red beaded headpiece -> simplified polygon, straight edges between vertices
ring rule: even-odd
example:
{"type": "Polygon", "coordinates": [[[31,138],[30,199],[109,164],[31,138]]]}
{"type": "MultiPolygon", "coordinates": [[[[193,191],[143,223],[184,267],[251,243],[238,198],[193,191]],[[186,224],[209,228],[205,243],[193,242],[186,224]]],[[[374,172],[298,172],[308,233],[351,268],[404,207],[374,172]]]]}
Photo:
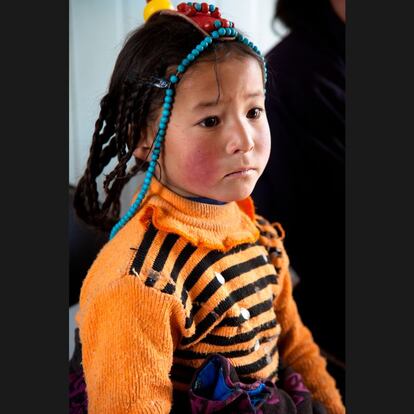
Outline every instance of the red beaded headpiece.
{"type": "Polygon", "coordinates": [[[182,2],[177,6],[177,10],[184,15],[191,18],[206,34],[210,34],[214,30],[218,28],[215,24],[217,20],[221,22],[221,26],[218,27],[228,28],[234,27],[234,23],[227,20],[221,17],[220,11],[218,7],[211,5],[210,6],[206,3],[200,3],[202,4],[194,3],[191,4],[182,2]]]}
{"type": "MultiPolygon", "coordinates": [[[[226,19],[221,17],[221,13],[218,7],[206,3],[188,2],[183,2],[178,5],[176,9],[173,8],[172,3],[168,0],[147,0],[147,6],[144,12],[144,19],[147,20],[153,15],[158,14],[162,14],[177,15],[185,19],[199,30],[206,36],[209,36],[211,33],[219,28],[234,28],[234,23],[226,19]]],[[[234,36],[224,36],[224,40],[229,38],[234,39],[234,36]]]]}

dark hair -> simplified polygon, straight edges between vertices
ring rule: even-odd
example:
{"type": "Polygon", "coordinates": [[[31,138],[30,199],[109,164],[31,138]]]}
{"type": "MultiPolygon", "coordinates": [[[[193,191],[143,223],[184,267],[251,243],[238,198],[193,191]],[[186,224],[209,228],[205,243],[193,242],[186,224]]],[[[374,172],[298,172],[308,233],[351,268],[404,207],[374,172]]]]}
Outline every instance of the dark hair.
{"type": "MultiPolygon", "coordinates": [[[[87,223],[108,231],[118,221],[120,213],[120,195],[126,183],[140,171],[148,169],[148,162],[135,159],[135,165],[127,171],[127,164],[150,122],[154,121],[162,104],[165,92],[161,89],[142,81],[153,77],[162,78],[169,76],[185,56],[204,38],[203,34],[190,23],[177,16],[157,14],[129,35],[117,59],[111,78],[108,91],[100,103],[100,113],[95,125],[90,152],[85,171],[78,183],[74,199],[74,206],[79,216],[87,223]],[[115,156],[119,162],[104,180],[105,199],[101,206],[98,200],[97,179],[115,156]]],[[[239,55],[256,57],[262,68],[262,61],[248,46],[236,41],[215,42],[198,60],[199,61],[214,55],[217,62],[217,55],[226,57],[228,53],[234,52],[239,55]]]]}
{"type": "Polygon", "coordinates": [[[290,29],[317,27],[324,21],[325,17],[324,13],[330,6],[330,0],[277,0],[276,5],[274,19],[281,21],[290,29]]]}

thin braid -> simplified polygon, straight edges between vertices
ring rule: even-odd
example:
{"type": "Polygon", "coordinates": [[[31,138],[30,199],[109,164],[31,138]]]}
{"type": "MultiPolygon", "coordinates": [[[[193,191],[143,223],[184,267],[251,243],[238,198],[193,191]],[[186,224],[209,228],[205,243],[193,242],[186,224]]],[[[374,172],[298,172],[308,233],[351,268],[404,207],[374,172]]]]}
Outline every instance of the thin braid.
{"type": "Polygon", "coordinates": [[[75,207],[79,215],[85,222],[108,231],[120,217],[120,195],[127,182],[141,170],[145,170],[149,164],[146,160],[138,161],[127,172],[127,165],[138,143],[140,132],[146,125],[145,119],[151,106],[151,88],[136,83],[132,84],[123,84],[122,92],[118,99],[116,115],[116,122],[108,94],[101,100],[101,111],[96,122],[89,156],[85,172],[78,184],[75,196],[75,207]],[[114,168],[105,178],[104,182],[105,198],[100,206],[96,179],[114,157],[118,157],[118,163],[114,168]],[[140,105],[136,104],[139,96],[140,105]],[[131,131],[129,125],[134,125],[131,131]]]}
{"type": "MultiPolygon", "coordinates": [[[[128,100],[125,99],[125,94],[126,90],[124,89],[122,100],[122,107],[120,103],[120,113],[117,119],[117,129],[116,138],[118,154],[118,164],[110,174],[109,173],[104,182],[104,187],[107,194],[109,194],[110,190],[109,186],[113,180],[117,180],[119,185],[119,180],[122,180],[125,175],[127,164],[129,160],[132,156],[135,149],[135,145],[130,145],[127,153],[125,149],[128,145],[128,138],[132,115],[135,104],[139,91],[136,84],[135,86],[136,89],[132,91],[128,100]]],[[[136,144],[134,141],[132,144],[136,144]]],[[[124,184],[120,187],[122,188],[124,184]]]]}
{"type": "Polygon", "coordinates": [[[77,186],[74,199],[74,206],[79,216],[87,222],[90,222],[89,217],[93,217],[99,209],[97,185],[96,186],[97,169],[97,165],[99,162],[99,155],[102,149],[102,145],[111,137],[109,102],[108,96],[105,96],[101,101],[101,108],[99,116],[95,124],[95,128],[86,169],[84,174],[80,180],[77,186]],[[106,123],[104,130],[101,135],[101,133],[104,123],[106,123]]]}

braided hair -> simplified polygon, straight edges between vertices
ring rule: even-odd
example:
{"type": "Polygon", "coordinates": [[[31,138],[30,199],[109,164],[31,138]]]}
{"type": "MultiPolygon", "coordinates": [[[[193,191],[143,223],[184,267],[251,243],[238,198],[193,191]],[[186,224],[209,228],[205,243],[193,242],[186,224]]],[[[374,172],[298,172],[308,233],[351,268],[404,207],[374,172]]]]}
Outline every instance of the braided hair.
{"type": "MultiPolygon", "coordinates": [[[[118,57],[111,77],[107,94],[101,99],[99,116],[96,122],[86,168],[78,183],[74,198],[74,207],[79,217],[87,223],[106,231],[111,229],[120,217],[120,198],[122,190],[129,180],[139,172],[148,169],[148,161],[135,159],[134,165],[128,169],[128,163],[133,156],[134,151],[145,134],[148,127],[156,120],[162,105],[164,92],[150,81],[154,78],[167,78],[192,48],[203,39],[203,34],[192,25],[179,17],[160,15],[152,17],[148,22],[129,34],[118,57]],[[98,198],[97,180],[105,168],[115,157],[118,163],[105,177],[103,185],[105,193],[105,198],[101,205],[98,198]]],[[[233,51],[241,55],[248,55],[260,60],[249,47],[238,42],[221,42],[204,55],[207,59],[212,55],[217,56],[217,49],[229,53],[233,51]]]]}

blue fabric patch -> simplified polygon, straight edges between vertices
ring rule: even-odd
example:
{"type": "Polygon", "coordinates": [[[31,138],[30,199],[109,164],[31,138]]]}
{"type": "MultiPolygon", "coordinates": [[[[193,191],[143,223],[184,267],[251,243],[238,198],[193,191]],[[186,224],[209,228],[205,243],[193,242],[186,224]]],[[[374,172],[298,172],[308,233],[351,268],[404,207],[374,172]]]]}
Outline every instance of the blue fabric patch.
{"type": "MultiPolygon", "coordinates": [[[[219,361],[215,360],[209,362],[199,374],[196,383],[196,390],[204,393],[208,391],[209,399],[217,401],[225,401],[230,395],[236,391],[236,388],[231,388],[226,384],[224,376],[223,367],[218,365],[219,361]]],[[[261,383],[257,388],[247,391],[253,405],[256,406],[262,401],[264,395],[261,395],[265,388],[265,383],[261,383]]]]}

